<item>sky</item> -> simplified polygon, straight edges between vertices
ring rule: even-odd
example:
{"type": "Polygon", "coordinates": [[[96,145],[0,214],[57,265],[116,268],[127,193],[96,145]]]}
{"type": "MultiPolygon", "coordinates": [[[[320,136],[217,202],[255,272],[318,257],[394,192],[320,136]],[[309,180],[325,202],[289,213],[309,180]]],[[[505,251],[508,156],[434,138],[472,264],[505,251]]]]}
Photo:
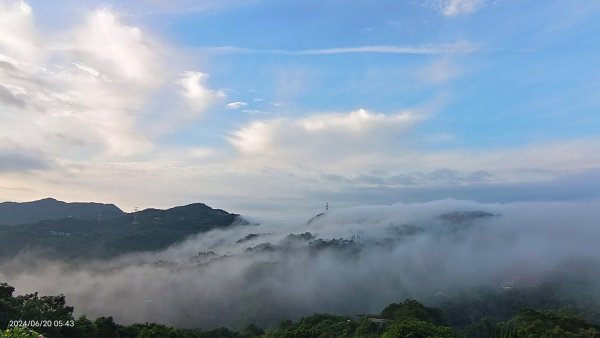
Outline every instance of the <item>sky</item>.
{"type": "Polygon", "coordinates": [[[171,206],[199,202],[243,214],[274,214],[319,207],[328,201],[332,207],[450,199],[461,199],[487,202],[591,200],[600,197],[600,1],[594,0],[387,0],[288,0],[236,0],[28,1],[0,0],[0,201],[25,201],[48,197],[69,201],[92,201],[114,203],[124,209],[171,206]]]}

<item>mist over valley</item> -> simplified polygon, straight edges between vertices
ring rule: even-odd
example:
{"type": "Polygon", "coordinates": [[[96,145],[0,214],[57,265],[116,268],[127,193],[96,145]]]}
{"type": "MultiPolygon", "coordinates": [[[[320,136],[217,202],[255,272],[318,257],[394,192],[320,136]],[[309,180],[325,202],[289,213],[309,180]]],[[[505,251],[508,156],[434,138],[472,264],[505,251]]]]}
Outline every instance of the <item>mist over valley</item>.
{"type": "MultiPolygon", "coordinates": [[[[596,222],[600,214],[597,202],[573,202],[489,204],[454,200],[444,200],[425,203],[333,208],[315,218],[304,217],[268,222],[253,219],[197,233],[160,251],[146,250],[105,259],[80,257],[76,259],[60,260],[34,250],[25,250],[12,257],[4,257],[0,270],[0,279],[16,286],[19,293],[65,294],[67,302],[75,307],[76,312],[93,318],[111,315],[118,323],[153,322],[186,328],[242,327],[250,322],[269,328],[283,320],[296,319],[314,313],[331,313],[353,316],[378,312],[392,301],[415,299],[433,307],[476,298],[479,292],[503,293],[518,292],[556,284],[555,296],[578,308],[585,309],[599,301],[596,284],[600,256],[596,244],[599,232],[596,222]],[[570,284],[589,285],[591,289],[569,289],[570,284]]],[[[140,219],[140,228],[153,226],[140,219]]]]}

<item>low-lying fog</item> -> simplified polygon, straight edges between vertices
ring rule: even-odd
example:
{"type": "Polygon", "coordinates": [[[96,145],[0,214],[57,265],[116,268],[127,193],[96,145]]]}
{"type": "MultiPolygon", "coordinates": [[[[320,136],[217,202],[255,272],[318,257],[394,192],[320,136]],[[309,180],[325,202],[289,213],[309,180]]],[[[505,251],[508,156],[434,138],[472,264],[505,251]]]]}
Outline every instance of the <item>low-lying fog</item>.
{"type": "Polygon", "coordinates": [[[464,201],[445,200],[426,203],[334,209],[307,224],[309,218],[234,227],[201,234],[161,252],[130,255],[107,261],[67,263],[46,260],[35,253],[24,254],[0,265],[0,279],[16,287],[18,293],[35,292],[51,295],[63,293],[76,312],[94,318],[102,315],[113,316],[118,323],[157,322],[176,326],[209,328],[224,325],[234,328],[253,322],[263,326],[317,312],[344,314],[378,313],[385,305],[411,297],[433,305],[443,295],[482,286],[497,288],[504,286],[523,287],[537,283],[547,274],[572,258],[600,259],[600,204],[591,202],[486,204],[464,201]]]}

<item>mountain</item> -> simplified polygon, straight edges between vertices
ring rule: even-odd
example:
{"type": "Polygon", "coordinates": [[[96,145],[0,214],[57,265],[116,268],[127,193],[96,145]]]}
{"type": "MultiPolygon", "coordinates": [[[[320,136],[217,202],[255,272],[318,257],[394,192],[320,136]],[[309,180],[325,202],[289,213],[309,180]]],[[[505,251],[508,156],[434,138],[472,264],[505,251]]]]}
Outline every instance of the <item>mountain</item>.
{"type": "Polygon", "coordinates": [[[22,203],[12,202],[6,202],[0,203],[0,225],[14,225],[37,222],[43,220],[53,219],[74,218],[87,220],[106,219],[111,219],[125,215],[124,212],[113,204],[91,203],[68,203],[51,198],[48,198],[40,200],[22,203]]]}
{"type": "Polygon", "coordinates": [[[148,209],[132,213],[125,213],[111,218],[89,219],[74,217],[51,219],[14,226],[0,226],[0,258],[9,258],[25,250],[33,250],[42,251],[48,256],[70,259],[87,258],[105,258],[131,252],[160,250],[182,241],[188,236],[217,228],[230,226],[234,224],[243,224],[243,220],[237,215],[218,209],[214,209],[204,204],[198,203],[164,210],[148,209]]]}

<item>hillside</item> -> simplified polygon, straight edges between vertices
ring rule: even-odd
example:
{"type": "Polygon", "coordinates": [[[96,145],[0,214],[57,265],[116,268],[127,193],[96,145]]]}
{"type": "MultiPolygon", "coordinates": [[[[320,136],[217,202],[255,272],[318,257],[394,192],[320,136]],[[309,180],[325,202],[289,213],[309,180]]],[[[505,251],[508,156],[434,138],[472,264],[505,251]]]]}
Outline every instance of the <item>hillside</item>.
{"type": "Polygon", "coordinates": [[[181,241],[190,235],[221,227],[230,226],[240,216],[218,209],[214,209],[200,203],[163,210],[155,209],[148,209],[133,213],[124,213],[120,216],[107,219],[89,219],[73,217],[58,219],[51,219],[15,226],[5,226],[0,229],[0,258],[9,258],[24,250],[33,250],[45,252],[49,256],[69,259],[110,257],[129,252],[159,250],[181,241]]]}
{"type": "Polygon", "coordinates": [[[40,200],[20,203],[16,202],[6,202],[0,203],[0,225],[14,225],[37,222],[39,221],[53,219],[74,218],[86,220],[106,220],[111,219],[125,215],[124,212],[113,204],[91,203],[69,203],[50,198],[40,200]]]}

